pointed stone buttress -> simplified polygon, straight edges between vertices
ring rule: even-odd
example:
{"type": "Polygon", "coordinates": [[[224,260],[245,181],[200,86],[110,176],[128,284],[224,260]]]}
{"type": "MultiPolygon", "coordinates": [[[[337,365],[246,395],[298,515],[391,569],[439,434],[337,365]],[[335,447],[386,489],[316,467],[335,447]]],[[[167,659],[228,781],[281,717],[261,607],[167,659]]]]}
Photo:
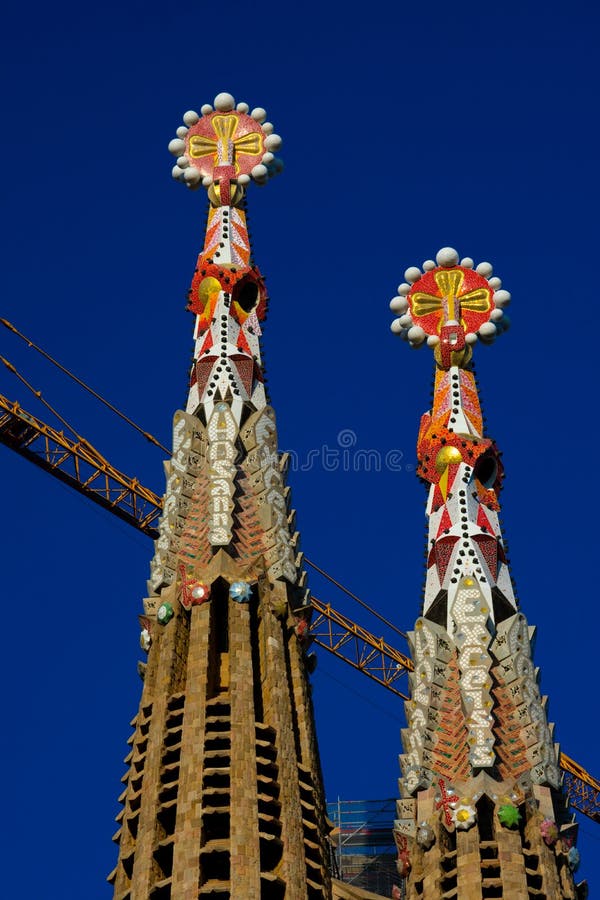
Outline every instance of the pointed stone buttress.
{"type": "Polygon", "coordinates": [[[173,457],[166,465],[167,487],[141,624],[141,646],[148,652],[141,703],[134,721],[118,835],[118,865],[109,878],[118,900],[190,900],[196,898],[255,900],[307,900],[330,897],[325,806],[307,672],[306,639],[309,617],[308,595],[277,440],[275,418],[266,398],[259,343],[267,302],[264,280],[252,260],[245,213],[245,187],[253,180],[263,184],[282,167],[274,155],[281,142],[261,109],[250,109],[222,93],[199,114],[189,111],[168,148],[178,157],[172,175],[192,189],[202,186],[208,189],[209,207],[205,241],[192,281],[188,307],[195,315],[195,346],[187,408],[174,414],[173,457]]]}
{"type": "Polygon", "coordinates": [[[406,900],[476,900],[498,897],[514,900],[576,898],[585,894],[574,885],[573,872],[577,868],[576,825],[569,819],[562,794],[558,758],[532,658],[532,632],[515,599],[499,522],[499,495],[504,471],[496,444],[485,435],[472,362],[472,346],[479,340],[489,343],[507,326],[503,310],[511,298],[488,264],[459,259],[455,251],[444,247],[433,261],[408,269],[390,308],[399,315],[391,329],[416,347],[424,343],[433,348],[436,364],[432,409],[422,417],[417,447],[420,478],[428,485],[427,515],[429,522],[423,611],[409,637],[415,668],[411,680],[411,699],[406,706],[407,727],[403,732],[400,788],[395,833],[406,900]]]}

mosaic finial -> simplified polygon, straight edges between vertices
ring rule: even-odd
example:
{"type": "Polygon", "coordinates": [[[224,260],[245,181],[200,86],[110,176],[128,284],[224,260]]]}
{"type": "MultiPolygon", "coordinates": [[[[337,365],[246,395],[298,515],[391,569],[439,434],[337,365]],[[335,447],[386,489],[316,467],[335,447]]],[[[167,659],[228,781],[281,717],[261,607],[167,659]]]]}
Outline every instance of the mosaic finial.
{"type": "Polygon", "coordinates": [[[493,269],[489,263],[483,262],[475,268],[472,258],[460,259],[456,250],[447,246],[438,252],[435,260],[426,260],[421,267],[409,267],[405,273],[406,281],[398,287],[398,296],[391,301],[390,308],[400,316],[392,322],[391,330],[408,341],[415,348],[427,343],[432,348],[439,367],[447,370],[454,365],[462,367],[468,364],[472,354],[472,346],[479,339],[485,343],[491,343],[497,335],[508,328],[509,322],[503,311],[510,301],[510,294],[501,288],[500,278],[492,277],[493,269]]]}
{"type": "Polygon", "coordinates": [[[178,160],[172,171],[173,177],[193,190],[202,185],[208,189],[211,201],[216,205],[229,205],[241,196],[244,188],[252,180],[262,185],[283,169],[283,163],[273,155],[280,148],[282,141],[279,135],[273,133],[273,125],[266,121],[266,111],[259,107],[251,111],[246,103],[237,103],[231,94],[221,93],[214,98],[213,105],[205,104],[199,113],[191,110],[183,115],[184,124],[177,129],[177,136],[169,144],[169,150],[178,160]]]}

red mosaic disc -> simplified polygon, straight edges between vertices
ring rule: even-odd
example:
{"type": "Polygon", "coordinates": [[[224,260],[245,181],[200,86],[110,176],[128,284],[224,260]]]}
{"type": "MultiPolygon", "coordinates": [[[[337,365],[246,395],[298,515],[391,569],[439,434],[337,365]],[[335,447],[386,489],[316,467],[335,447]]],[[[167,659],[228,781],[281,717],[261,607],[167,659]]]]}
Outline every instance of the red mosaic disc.
{"type": "Polygon", "coordinates": [[[456,266],[451,268],[439,267],[426,273],[414,283],[407,297],[413,323],[422,327],[428,335],[438,335],[443,324],[456,319],[463,327],[466,333],[477,332],[481,325],[489,319],[494,306],[492,296],[493,292],[485,278],[472,269],[461,266],[456,266]]]}
{"type": "Polygon", "coordinates": [[[236,111],[224,112],[215,111],[203,117],[194,125],[190,127],[185,139],[186,148],[185,153],[191,165],[200,170],[203,176],[213,177],[215,168],[226,164],[232,148],[235,173],[249,175],[254,167],[261,162],[265,151],[265,136],[260,124],[250,116],[236,111]]]}

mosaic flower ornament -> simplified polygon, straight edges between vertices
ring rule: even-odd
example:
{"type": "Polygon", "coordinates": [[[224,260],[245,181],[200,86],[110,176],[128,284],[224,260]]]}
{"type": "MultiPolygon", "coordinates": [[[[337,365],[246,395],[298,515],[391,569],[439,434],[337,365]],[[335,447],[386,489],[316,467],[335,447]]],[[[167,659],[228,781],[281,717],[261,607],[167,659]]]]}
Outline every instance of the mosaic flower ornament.
{"type": "Polygon", "coordinates": [[[174,616],[174,611],[173,606],[170,602],[165,602],[158,607],[157,614],[157,618],[158,622],[162,625],[166,625],[174,616]]]}
{"type": "Polygon", "coordinates": [[[580,855],[579,850],[575,847],[570,847],[568,854],[568,861],[569,867],[573,873],[579,868],[580,862],[580,855]]]}
{"type": "Polygon", "coordinates": [[[418,826],[416,837],[417,844],[424,850],[429,850],[435,841],[435,834],[433,829],[430,824],[425,821],[418,826]]]}
{"type": "Polygon", "coordinates": [[[540,825],[540,833],[545,843],[549,846],[553,846],[557,841],[559,834],[558,828],[555,821],[550,818],[545,818],[540,825]]]}
{"type": "Polygon", "coordinates": [[[251,594],[251,586],[246,582],[242,581],[238,581],[230,584],[229,594],[231,599],[239,603],[244,603],[249,601],[251,594]]]}
{"type": "Polygon", "coordinates": [[[193,190],[201,185],[218,193],[221,203],[225,206],[234,186],[244,187],[253,180],[262,185],[283,169],[283,163],[273,155],[281,148],[282,138],[274,132],[273,125],[266,120],[267,112],[260,106],[251,110],[247,103],[237,103],[230,93],[219,93],[211,104],[204,104],[199,113],[191,109],[183,115],[183,124],[176,131],[177,136],[169,142],[168,149],[178,159],[172,170],[172,177],[193,190]]]}
{"type": "Polygon", "coordinates": [[[498,809],[498,819],[504,827],[512,829],[517,827],[521,819],[521,815],[517,807],[511,804],[503,804],[498,809]]]}
{"type": "Polygon", "coordinates": [[[399,316],[391,324],[391,330],[407,341],[412,347],[419,347],[426,343],[433,348],[436,360],[443,369],[453,365],[466,365],[471,357],[473,344],[479,340],[490,344],[509,324],[504,312],[511,298],[498,277],[492,277],[493,269],[490,263],[483,262],[476,266],[471,258],[463,258],[459,263],[459,254],[453,248],[445,247],[438,252],[435,260],[426,260],[421,267],[409,267],[405,273],[406,281],[399,285],[398,294],[390,303],[391,310],[399,316]]]}
{"type": "Polygon", "coordinates": [[[191,588],[190,595],[191,593],[192,604],[199,604],[207,600],[210,595],[210,587],[207,585],[197,581],[191,588]]]}
{"type": "Polygon", "coordinates": [[[180,600],[183,607],[188,610],[193,606],[200,605],[210,599],[211,593],[211,586],[192,578],[188,578],[185,573],[184,567],[180,567],[182,591],[180,600]]]}
{"type": "Polygon", "coordinates": [[[455,806],[453,813],[454,824],[457,829],[464,830],[468,830],[476,822],[476,809],[469,801],[463,799],[460,803],[455,806]]]}

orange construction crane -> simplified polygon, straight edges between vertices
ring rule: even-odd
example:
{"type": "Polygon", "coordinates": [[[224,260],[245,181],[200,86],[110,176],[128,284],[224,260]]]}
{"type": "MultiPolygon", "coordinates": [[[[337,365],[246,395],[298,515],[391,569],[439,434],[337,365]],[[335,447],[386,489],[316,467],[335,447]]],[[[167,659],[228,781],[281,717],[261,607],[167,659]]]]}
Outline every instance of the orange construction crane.
{"type": "Polygon", "coordinates": [[[366,674],[372,679],[390,690],[405,701],[409,699],[408,694],[400,690],[397,683],[402,676],[413,670],[412,660],[386,642],[383,638],[379,638],[337,611],[328,603],[324,603],[311,594],[311,604],[317,615],[311,620],[310,633],[314,642],[356,669],[366,674]]]}
{"type": "Polygon", "coordinates": [[[0,394],[0,442],[86,496],[98,504],[153,538],[158,536],[157,525],[162,509],[162,500],[157,494],[113,467],[93,446],[83,439],[74,440],[25,411],[17,402],[13,402],[0,394]]]}
{"type": "MultiPolygon", "coordinates": [[[[162,511],[162,499],[155,493],[115,468],[82,437],[75,441],[23,410],[21,406],[0,394],[0,442],[149,536],[158,537],[157,524],[162,511]]],[[[335,610],[331,605],[312,597],[311,603],[317,614],[311,622],[310,634],[315,643],[403,699],[408,699],[408,694],[399,689],[398,681],[414,668],[411,659],[384,641],[335,610]]],[[[581,766],[561,751],[560,765],[564,773],[564,789],[571,806],[594,821],[600,822],[600,783],[581,766]]]]}

